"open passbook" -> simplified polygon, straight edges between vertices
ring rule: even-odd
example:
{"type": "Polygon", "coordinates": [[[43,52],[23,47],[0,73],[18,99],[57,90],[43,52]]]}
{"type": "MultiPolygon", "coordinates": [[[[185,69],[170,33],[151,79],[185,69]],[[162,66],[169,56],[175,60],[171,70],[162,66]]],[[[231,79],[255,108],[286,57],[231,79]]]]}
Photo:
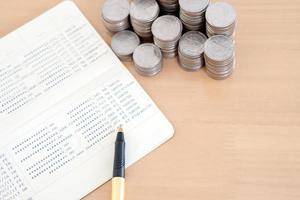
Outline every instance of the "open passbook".
{"type": "Polygon", "coordinates": [[[0,40],[0,200],[22,199],[27,200],[64,200],[79,199],[110,179],[112,175],[113,153],[116,127],[122,124],[125,130],[127,146],[126,153],[126,166],[130,165],[160,145],[171,137],[174,133],[172,126],[127,70],[116,57],[72,1],[65,1],[0,40]]]}

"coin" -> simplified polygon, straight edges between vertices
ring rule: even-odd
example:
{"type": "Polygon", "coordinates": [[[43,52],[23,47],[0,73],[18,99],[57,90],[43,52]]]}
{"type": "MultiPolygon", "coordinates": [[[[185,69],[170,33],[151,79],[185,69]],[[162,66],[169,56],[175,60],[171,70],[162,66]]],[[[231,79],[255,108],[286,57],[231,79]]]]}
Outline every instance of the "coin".
{"type": "Polygon", "coordinates": [[[116,55],[123,61],[131,61],[132,59],[132,55],[137,46],[140,44],[140,40],[138,36],[133,32],[128,30],[124,30],[115,34],[112,38],[111,46],[116,55]]]}
{"type": "Polygon", "coordinates": [[[154,20],[158,17],[159,13],[159,6],[155,0],[146,0],[148,1],[142,0],[133,0],[130,5],[130,17],[133,29],[140,37],[145,38],[147,39],[152,37],[151,28],[151,26],[154,20]]]}
{"type": "Polygon", "coordinates": [[[177,55],[177,45],[182,33],[182,24],[180,20],[176,17],[172,15],[165,15],[158,18],[153,22],[151,30],[152,30],[154,43],[160,48],[163,54],[163,56],[169,58],[169,57],[173,57],[177,55]]]}
{"type": "Polygon", "coordinates": [[[208,0],[179,0],[179,4],[180,8],[179,15],[185,29],[190,30],[204,30],[205,24],[205,13],[206,9],[208,6],[210,1],[208,0]]]}
{"type": "Polygon", "coordinates": [[[233,55],[234,51],[234,46],[232,40],[225,36],[220,35],[216,35],[208,39],[206,43],[205,44],[205,55],[209,57],[211,59],[215,61],[224,61],[228,59],[233,55]]]}
{"type": "Polygon", "coordinates": [[[211,77],[215,79],[224,79],[230,76],[233,72],[235,65],[235,56],[234,45],[233,40],[226,36],[220,35],[215,35],[211,37],[205,42],[204,49],[204,55],[206,67],[207,74],[211,77]]]}
{"type": "Polygon", "coordinates": [[[129,4],[127,0],[106,0],[102,8],[102,19],[105,26],[112,33],[124,30],[129,28],[130,27],[129,20],[129,4]]]}
{"type": "Polygon", "coordinates": [[[178,10],[178,0],[158,0],[161,10],[163,14],[171,14],[176,15],[178,10]]]}
{"type": "Polygon", "coordinates": [[[146,43],[139,45],[135,50],[133,54],[133,59],[136,71],[140,74],[144,76],[151,76],[155,75],[161,71],[162,65],[162,54],[159,48],[155,45],[151,43],[146,43]]]}
{"type": "Polygon", "coordinates": [[[233,38],[234,36],[235,29],[236,25],[236,13],[234,9],[230,4],[222,2],[212,3],[207,9],[206,14],[206,28],[207,34],[209,37],[215,35],[224,35],[233,38]]]}
{"type": "Polygon", "coordinates": [[[189,31],[184,34],[181,38],[179,42],[178,49],[179,60],[180,66],[184,69],[188,71],[196,71],[200,69],[200,68],[204,66],[204,45],[207,39],[207,37],[202,33],[198,31],[189,31]]]}

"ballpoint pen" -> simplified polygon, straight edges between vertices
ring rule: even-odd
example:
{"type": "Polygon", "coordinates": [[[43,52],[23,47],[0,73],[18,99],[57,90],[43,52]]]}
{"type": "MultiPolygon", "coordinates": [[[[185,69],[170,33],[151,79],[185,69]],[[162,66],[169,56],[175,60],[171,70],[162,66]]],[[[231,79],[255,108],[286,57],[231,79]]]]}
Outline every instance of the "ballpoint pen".
{"type": "Polygon", "coordinates": [[[121,126],[118,129],[115,144],[114,162],[113,169],[112,188],[112,200],[124,200],[125,198],[125,142],[123,130],[121,126]]]}

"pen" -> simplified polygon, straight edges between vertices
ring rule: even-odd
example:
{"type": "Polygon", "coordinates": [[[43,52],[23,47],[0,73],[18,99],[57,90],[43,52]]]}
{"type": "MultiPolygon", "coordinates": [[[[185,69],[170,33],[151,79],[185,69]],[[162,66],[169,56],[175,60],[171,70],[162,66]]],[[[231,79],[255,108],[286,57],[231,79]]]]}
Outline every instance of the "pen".
{"type": "Polygon", "coordinates": [[[124,200],[125,198],[125,142],[124,135],[122,127],[119,127],[118,130],[115,143],[114,163],[113,169],[112,188],[112,200],[124,200]]]}

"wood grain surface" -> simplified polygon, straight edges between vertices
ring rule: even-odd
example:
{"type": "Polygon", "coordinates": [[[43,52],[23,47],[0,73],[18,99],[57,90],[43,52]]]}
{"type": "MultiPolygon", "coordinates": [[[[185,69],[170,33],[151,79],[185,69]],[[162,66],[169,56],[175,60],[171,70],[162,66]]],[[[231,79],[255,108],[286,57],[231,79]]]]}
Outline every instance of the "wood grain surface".
{"type": "MultiPolygon", "coordinates": [[[[179,68],[176,59],[164,60],[164,67],[160,75],[150,78],[142,77],[136,74],[131,63],[125,64],[174,125],[176,132],[174,138],[135,164],[127,170],[127,185],[126,192],[127,200],[202,200],[300,200],[300,0],[230,0],[238,12],[238,24],[236,36],[236,69],[232,77],[223,81],[216,81],[208,78],[204,70],[194,73],[185,72],[179,68]]],[[[0,0],[0,36],[3,36],[57,4],[61,0],[0,0]]],[[[100,11],[103,0],[76,0],[77,4],[102,37],[109,43],[111,39],[100,20],[100,11]]],[[[87,196],[83,200],[101,200],[110,199],[110,181],[87,196]]]]}

